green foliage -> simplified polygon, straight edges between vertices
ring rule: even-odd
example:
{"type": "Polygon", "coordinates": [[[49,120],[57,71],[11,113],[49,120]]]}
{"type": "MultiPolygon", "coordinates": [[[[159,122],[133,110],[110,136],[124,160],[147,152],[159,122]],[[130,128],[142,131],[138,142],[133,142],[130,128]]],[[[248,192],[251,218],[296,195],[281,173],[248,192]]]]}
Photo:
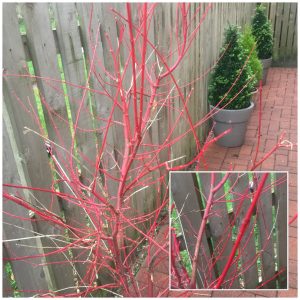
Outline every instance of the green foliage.
{"type": "MultiPolygon", "coordinates": [[[[180,234],[183,232],[182,227],[180,222],[178,213],[175,207],[171,212],[171,225],[174,229],[175,228],[176,235],[180,234]]],[[[189,254],[187,250],[184,250],[180,252],[181,260],[183,265],[186,269],[189,275],[190,277],[192,272],[192,267],[191,260],[189,254]]]]}
{"type": "Polygon", "coordinates": [[[223,48],[221,50],[223,56],[218,63],[210,79],[208,99],[211,105],[220,107],[221,108],[226,105],[225,109],[242,109],[250,106],[251,93],[253,90],[254,85],[252,76],[253,74],[248,63],[245,67],[241,73],[241,71],[245,63],[247,57],[240,41],[240,33],[238,27],[231,24],[225,31],[225,40],[223,48]],[[217,103],[223,98],[224,98],[220,104],[217,103]]]}
{"type": "Polygon", "coordinates": [[[11,265],[9,262],[7,262],[4,267],[4,271],[6,274],[10,285],[13,291],[14,298],[15,297],[21,297],[21,293],[19,292],[17,284],[14,276],[13,273],[11,265]]]}
{"type": "Polygon", "coordinates": [[[180,252],[181,257],[182,261],[182,263],[190,277],[191,277],[192,273],[192,266],[188,251],[186,250],[184,250],[180,252]]]}
{"type": "Polygon", "coordinates": [[[175,227],[175,231],[177,235],[181,233],[182,233],[182,229],[179,221],[179,217],[176,209],[174,209],[176,208],[172,209],[171,214],[171,225],[174,229],[175,227]]]}
{"type": "Polygon", "coordinates": [[[265,7],[262,5],[260,5],[256,7],[256,11],[252,21],[252,31],[253,35],[255,38],[257,46],[257,50],[259,59],[266,59],[272,57],[273,43],[273,37],[271,24],[267,17],[265,13],[265,7]]]}
{"type": "Polygon", "coordinates": [[[262,77],[262,72],[263,68],[261,63],[258,57],[256,48],[255,39],[253,35],[252,36],[252,31],[250,26],[246,26],[241,37],[241,43],[247,57],[250,55],[249,60],[249,65],[251,69],[253,74],[255,74],[255,78],[254,85],[256,85],[262,77]]]}

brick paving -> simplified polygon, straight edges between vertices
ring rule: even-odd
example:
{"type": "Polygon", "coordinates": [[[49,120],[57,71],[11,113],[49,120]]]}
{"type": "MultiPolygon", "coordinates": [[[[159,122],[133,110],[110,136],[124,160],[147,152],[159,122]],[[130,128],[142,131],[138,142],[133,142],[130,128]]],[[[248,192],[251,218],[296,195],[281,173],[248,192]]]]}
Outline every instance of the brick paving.
{"type": "MultiPolygon", "coordinates": [[[[268,171],[289,171],[289,218],[293,217],[297,210],[297,107],[297,69],[291,68],[271,68],[268,75],[267,84],[263,87],[262,96],[262,122],[261,139],[257,159],[258,162],[276,144],[281,134],[285,131],[285,138],[294,144],[293,149],[280,148],[260,166],[255,170],[268,171]]],[[[251,160],[255,155],[257,142],[259,113],[258,105],[257,104],[248,124],[245,142],[243,146],[235,148],[223,148],[217,145],[213,145],[205,154],[205,158],[209,163],[209,170],[228,170],[231,165],[234,170],[246,170],[251,168],[253,162],[251,160]]],[[[265,291],[255,292],[255,295],[271,297],[297,297],[297,220],[289,228],[289,290],[270,293],[265,291]]],[[[229,292],[232,297],[237,293],[229,292]]],[[[215,291],[212,296],[217,296],[215,291]]]]}
{"type": "MultiPolygon", "coordinates": [[[[297,139],[297,69],[291,68],[271,68],[268,75],[267,84],[263,87],[262,96],[262,121],[261,140],[258,152],[257,161],[259,161],[277,142],[282,132],[285,131],[285,138],[294,144],[292,149],[281,148],[277,151],[255,170],[270,171],[289,171],[289,214],[290,218],[295,215],[297,208],[297,149],[296,145],[297,139]]],[[[157,254],[157,246],[153,246],[150,253],[156,253],[155,259],[159,261],[160,268],[154,268],[153,274],[148,275],[150,270],[147,269],[146,262],[137,276],[138,280],[142,283],[146,283],[146,278],[153,278],[153,296],[174,297],[182,296],[197,297],[297,297],[297,220],[289,226],[289,290],[285,291],[266,291],[262,290],[256,291],[199,291],[183,295],[182,292],[170,291],[168,289],[169,282],[168,277],[168,256],[160,250],[157,254]]],[[[239,170],[243,171],[251,168],[256,150],[258,130],[258,104],[255,108],[249,121],[244,145],[236,148],[223,148],[215,144],[207,150],[204,157],[209,164],[209,170],[226,171],[233,167],[233,170],[239,170]]],[[[159,243],[163,244],[168,236],[168,226],[164,225],[160,231],[156,239],[159,243]]],[[[149,296],[148,290],[145,290],[142,296],[149,296]]]]}

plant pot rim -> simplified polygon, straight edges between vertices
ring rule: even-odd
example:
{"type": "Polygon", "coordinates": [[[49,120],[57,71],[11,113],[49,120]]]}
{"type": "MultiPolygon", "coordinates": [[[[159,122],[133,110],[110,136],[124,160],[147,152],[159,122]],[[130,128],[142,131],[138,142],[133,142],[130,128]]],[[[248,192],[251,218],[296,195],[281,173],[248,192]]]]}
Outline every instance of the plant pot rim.
{"type": "Polygon", "coordinates": [[[268,58],[260,59],[261,60],[272,60],[272,56],[268,58]]]}
{"type": "Polygon", "coordinates": [[[257,94],[259,89],[257,88],[259,87],[255,88],[255,90],[250,93],[252,95],[257,94]]]}
{"type": "MultiPolygon", "coordinates": [[[[247,108],[237,109],[227,109],[221,108],[214,106],[211,104],[210,105],[211,108],[215,108],[218,111],[242,111],[250,109],[252,109],[253,106],[254,108],[254,102],[252,101],[250,101],[250,106],[246,107],[247,108]]],[[[258,89],[257,90],[258,92],[258,89]]]]}

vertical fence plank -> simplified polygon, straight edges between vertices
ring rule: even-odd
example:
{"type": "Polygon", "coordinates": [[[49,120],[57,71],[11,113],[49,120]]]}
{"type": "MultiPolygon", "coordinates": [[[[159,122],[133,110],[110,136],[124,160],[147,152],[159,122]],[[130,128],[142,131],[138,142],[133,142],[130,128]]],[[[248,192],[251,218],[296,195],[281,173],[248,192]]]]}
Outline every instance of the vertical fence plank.
{"type": "Polygon", "coordinates": [[[293,56],[294,54],[297,58],[297,53],[298,37],[297,31],[298,29],[298,17],[297,19],[298,11],[298,5],[296,5],[295,8],[295,15],[294,28],[294,32],[293,49],[293,56]]]}
{"type": "Polygon", "coordinates": [[[282,17],[283,19],[282,13],[284,5],[284,3],[277,3],[276,12],[276,25],[274,29],[274,36],[273,51],[273,55],[275,60],[278,60],[279,56],[280,42],[281,29],[282,23],[282,17]]]}
{"type": "Polygon", "coordinates": [[[290,3],[285,3],[283,9],[283,18],[281,32],[280,44],[279,55],[279,59],[284,61],[286,58],[287,46],[288,28],[289,21],[290,17],[290,3]]]}
{"type": "MultiPolygon", "coordinates": [[[[190,257],[192,257],[194,253],[197,235],[202,219],[200,203],[200,199],[195,189],[195,181],[196,183],[195,175],[188,173],[171,173],[171,191],[177,210],[181,216],[181,222],[183,226],[184,235],[187,242],[188,250],[190,257]]],[[[201,250],[199,253],[198,261],[197,284],[199,289],[205,287],[205,282],[212,282],[215,278],[214,270],[208,270],[208,261],[210,258],[210,251],[205,233],[201,242],[201,250]],[[207,256],[203,255],[204,252],[207,256]]]]}
{"type": "MultiPolygon", "coordinates": [[[[93,55],[93,51],[94,47],[97,47],[97,57],[103,65],[103,50],[101,45],[101,41],[100,34],[97,38],[97,32],[100,18],[97,5],[94,10],[94,4],[88,3],[75,3],[79,19],[80,25],[80,32],[82,40],[82,46],[83,46],[87,72],[89,72],[92,66],[91,66],[93,55]],[[98,45],[95,44],[98,37],[98,45]],[[90,12],[93,11],[93,14],[90,12]]],[[[111,105],[109,103],[107,97],[99,93],[91,92],[90,95],[92,103],[93,109],[93,113],[95,117],[95,127],[100,129],[105,127],[106,123],[101,119],[107,119],[109,115],[111,105]]],[[[108,79],[105,74],[99,67],[95,62],[94,65],[94,72],[91,72],[89,83],[89,87],[100,92],[102,88],[97,79],[95,72],[99,73],[105,80],[109,80],[108,79]]],[[[97,136],[99,145],[101,145],[101,130],[97,130],[96,136],[97,136]]]]}
{"type": "MultiPolygon", "coordinates": [[[[259,231],[261,249],[262,251],[261,255],[262,263],[262,281],[265,282],[271,278],[275,273],[274,251],[272,233],[273,228],[272,209],[272,203],[271,182],[271,178],[270,173],[264,186],[265,190],[263,192],[257,205],[257,219],[259,231]]],[[[275,282],[272,281],[263,286],[263,288],[276,288],[275,282]]]]}
{"type": "MultiPolygon", "coordinates": [[[[85,72],[85,68],[81,43],[77,21],[76,8],[74,3],[55,3],[55,13],[57,20],[57,24],[56,28],[60,52],[66,81],[81,86],[86,86],[85,72]]],[[[88,93],[86,93],[80,112],[78,125],[80,129],[77,130],[75,135],[80,158],[81,176],[83,183],[88,186],[91,184],[95,167],[96,155],[96,146],[95,135],[93,131],[92,116],[89,109],[88,93]],[[91,130],[91,132],[83,132],[82,130],[91,130]],[[88,162],[85,157],[89,160],[88,162]]],[[[76,228],[80,224],[85,227],[86,221],[86,212],[78,204],[69,203],[65,205],[65,216],[68,224],[76,228]]],[[[80,105],[81,100],[84,94],[84,88],[79,88],[71,85],[67,85],[67,91],[73,120],[73,124],[76,120],[80,105]]],[[[89,278],[85,276],[91,264],[87,262],[85,263],[75,263],[75,267],[80,279],[87,278],[85,283],[89,283],[89,278]]],[[[74,249],[72,252],[76,260],[83,261],[87,260],[89,253],[80,249],[74,249]]],[[[75,237],[71,232],[70,237],[75,237]]],[[[96,220],[95,215],[91,219],[96,220]]]]}
{"type": "Polygon", "coordinates": [[[297,4],[295,3],[290,3],[290,13],[288,23],[287,41],[286,48],[286,56],[289,58],[294,55],[293,50],[293,39],[295,28],[295,22],[296,16],[297,4]]]}
{"type": "MultiPolygon", "coordinates": [[[[49,165],[44,148],[39,138],[31,133],[26,136],[23,135],[23,124],[30,128],[34,128],[29,115],[26,116],[27,112],[22,111],[22,108],[8,107],[12,103],[16,104],[14,99],[9,96],[9,92],[5,83],[4,85],[4,99],[8,109],[13,133],[17,136],[16,142],[17,148],[13,150],[17,156],[21,154],[21,161],[26,164],[28,169],[26,177],[30,178],[30,181],[22,182],[22,186],[30,186],[49,189],[52,183],[49,165]],[[13,115],[18,115],[18,119],[12,118],[13,115]]],[[[47,258],[47,263],[56,262],[61,262],[61,264],[53,264],[47,272],[51,273],[51,281],[49,289],[53,290],[73,286],[74,284],[72,273],[72,266],[66,262],[69,258],[67,253],[52,255],[47,258]]],[[[65,246],[64,233],[61,229],[47,223],[38,216],[35,216],[36,220],[36,226],[29,230],[38,231],[41,235],[41,244],[35,247],[44,247],[46,253],[52,251],[53,247],[65,246]],[[47,238],[57,234],[58,239],[47,238]]],[[[57,215],[61,215],[61,211],[59,207],[57,199],[49,194],[34,191],[33,193],[30,193],[30,197],[27,201],[42,209],[45,207],[57,215]]],[[[26,216],[24,210],[18,210],[14,205],[14,208],[8,206],[5,208],[9,212],[18,211],[24,217],[26,216]]],[[[40,276],[44,278],[46,271],[40,272],[40,276]]],[[[23,236],[24,232],[18,232],[17,237],[23,236]]],[[[23,249],[23,253],[19,252],[17,256],[23,256],[25,252],[23,249]]],[[[28,270],[32,269],[29,265],[28,270]]],[[[26,211],[28,218],[28,209],[26,211]]]]}
{"type": "MultiPolygon", "coordinates": [[[[90,70],[93,59],[93,50],[96,46],[97,54],[96,58],[102,66],[97,65],[94,59],[93,67],[103,80],[109,83],[106,87],[107,93],[111,96],[111,100],[106,96],[94,95],[96,111],[96,119],[101,121],[96,122],[97,126],[100,126],[102,133],[100,133],[99,142],[101,147],[102,142],[102,138],[107,126],[107,121],[113,108],[113,100],[116,95],[116,89],[113,87],[114,83],[103,69],[104,68],[114,76],[114,68],[109,46],[105,37],[106,32],[112,41],[112,46],[115,51],[117,40],[116,26],[108,8],[108,4],[96,3],[91,4],[87,3],[78,3],[77,8],[81,23],[81,30],[83,38],[83,45],[85,53],[88,70],[90,70]],[[91,10],[94,13],[91,15],[91,10]],[[97,31],[99,34],[97,38],[97,31]],[[97,45],[95,44],[98,39],[97,45]]],[[[122,127],[112,124],[108,130],[106,145],[102,160],[103,164],[108,170],[112,168],[110,172],[113,177],[116,177],[116,162],[120,164],[122,159],[117,155],[119,149],[123,149],[122,127]]],[[[109,195],[115,196],[118,186],[116,181],[107,179],[109,195]]],[[[93,74],[92,79],[92,85],[94,89],[103,90],[102,86],[97,81],[97,79],[93,74]]],[[[115,108],[113,116],[113,121],[120,121],[119,109],[115,108]]]]}
{"type": "MultiPolygon", "coordinates": [[[[30,50],[36,75],[46,78],[57,80],[61,80],[61,76],[59,71],[54,36],[52,31],[49,13],[49,6],[45,3],[25,3],[27,4],[22,4],[21,9],[23,15],[27,33],[28,46],[30,50]]],[[[71,138],[67,113],[64,96],[61,84],[52,82],[45,79],[38,79],[37,82],[41,96],[49,106],[51,111],[49,113],[44,104],[43,107],[46,120],[48,133],[50,138],[62,146],[64,146],[69,150],[71,143],[71,138]],[[51,118],[53,118],[54,125],[52,122],[51,118]],[[64,119],[63,121],[60,117],[64,119]]],[[[66,153],[60,150],[59,157],[66,158],[66,153]]]]}
{"type": "MultiPolygon", "coordinates": [[[[52,176],[50,170],[47,156],[43,142],[39,137],[31,132],[23,135],[24,125],[33,130],[39,131],[38,127],[34,122],[32,117],[18,102],[12,95],[11,91],[16,94],[28,109],[28,98],[31,102],[35,102],[30,81],[26,81],[19,78],[15,80],[10,77],[7,81],[7,89],[3,89],[7,92],[4,98],[8,108],[11,112],[9,117],[13,117],[16,125],[13,132],[18,133],[18,150],[23,156],[24,161],[27,165],[31,186],[49,189],[52,184],[52,176]]],[[[24,74],[26,66],[25,55],[23,50],[22,43],[19,33],[18,23],[9,12],[4,14],[5,18],[5,24],[10,24],[10,26],[5,26],[4,39],[6,42],[3,50],[4,54],[4,67],[8,73],[17,74],[24,74]]],[[[74,285],[72,274],[72,267],[66,262],[66,253],[49,256],[49,262],[61,262],[61,264],[53,264],[52,269],[55,275],[56,287],[59,289],[74,285]]],[[[56,197],[37,191],[33,193],[35,198],[30,200],[38,199],[38,207],[44,206],[50,209],[52,204],[51,211],[60,216],[61,212],[56,197]]],[[[38,216],[37,228],[39,232],[44,235],[55,234],[63,234],[59,229],[40,220],[38,216]]],[[[54,242],[46,238],[42,238],[43,247],[52,247],[62,244],[59,242],[54,242]]],[[[51,248],[47,248],[45,252],[51,251],[51,248]]]]}
{"type": "MultiPolygon", "coordinates": [[[[74,3],[55,3],[55,13],[57,20],[57,29],[58,42],[66,81],[79,86],[86,86],[84,59],[77,20],[76,8],[74,3]]],[[[73,121],[74,124],[79,110],[80,108],[79,120],[78,125],[80,129],[77,129],[76,134],[76,138],[77,146],[80,151],[81,164],[82,168],[82,177],[85,184],[90,185],[92,180],[91,176],[95,167],[94,165],[96,158],[96,149],[95,136],[93,131],[92,113],[91,115],[89,104],[88,93],[85,94],[82,106],[80,110],[81,103],[85,90],[71,85],[67,85],[67,89],[73,121]],[[90,165],[86,162],[85,157],[89,159],[92,164],[90,165]]]]}
{"type": "Polygon", "coordinates": [[[279,287],[285,289],[287,288],[287,251],[288,239],[287,216],[287,204],[288,200],[287,195],[287,173],[276,173],[275,196],[275,208],[277,216],[277,222],[278,226],[277,227],[278,235],[277,239],[278,241],[277,247],[278,251],[277,255],[278,257],[278,270],[286,270],[279,277],[278,282],[279,280],[279,287]]]}
{"type": "MultiPolygon", "coordinates": [[[[256,262],[253,258],[256,252],[255,241],[254,236],[253,225],[253,221],[251,220],[248,227],[245,232],[245,234],[241,241],[239,250],[240,256],[242,277],[244,282],[244,287],[249,289],[257,287],[258,283],[258,272],[256,262]]],[[[250,206],[251,202],[249,195],[249,191],[248,187],[249,185],[248,174],[244,173],[241,177],[239,174],[233,174],[230,176],[231,186],[234,186],[232,190],[233,198],[233,208],[235,224],[238,233],[247,212],[250,206]]]]}
{"type": "MultiPolygon", "coordinates": [[[[224,269],[233,246],[231,228],[228,215],[226,201],[224,194],[225,193],[223,188],[222,188],[214,194],[214,203],[211,208],[211,212],[208,219],[210,231],[215,246],[217,245],[213,254],[215,258],[216,257],[220,256],[217,262],[217,266],[219,274],[220,275],[224,269]]],[[[238,269],[237,263],[231,266],[224,280],[223,288],[229,288],[234,289],[239,288],[239,282],[236,270],[238,269]]],[[[210,173],[200,173],[202,191],[207,199],[209,195],[210,191],[210,173]]],[[[223,177],[221,173],[217,173],[215,177],[215,184],[221,181],[222,177],[223,177]]]]}
{"type": "MultiPolygon", "coordinates": [[[[38,239],[34,233],[31,221],[27,221],[17,218],[29,218],[28,210],[18,205],[11,201],[4,198],[3,203],[3,230],[4,250],[3,257],[7,259],[23,256],[34,256],[44,252],[42,250],[38,251],[36,242],[38,239]],[[23,240],[26,236],[29,240],[23,240]]],[[[3,104],[3,117],[4,121],[3,128],[3,182],[18,185],[28,185],[28,176],[25,164],[20,160],[20,155],[16,139],[18,137],[17,133],[12,131],[16,124],[12,124],[13,121],[9,117],[5,102],[3,104]]],[[[37,266],[44,261],[40,258],[33,258],[33,259],[21,261],[11,261],[12,270],[19,290],[22,296],[33,296],[40,293],[39,291],[46,292],[53,286],[53,278],[46,278],[45,274],[48,270],[44,271],[42,266],[37,266]],[[36,268],[32,268],[31,264],[37,264],[36,268]]],[[[19,196],[28,201],[30,196],[28,192],[20,191],[19,196]]],[[[4,85],[4,95],[6,100],[6,88],[4,85]]],[[[8,293],[3,289],[4,294],[8,293]]]]}
{"type": "Polygon", "coordinates": [[[274,37],[276,22],[276,12],[277,4],[279,3],[273,2],[275,3],[270,3],[269,13],[268,17],[271,22],[272,29],[273,33],[273,37],[274,37]]]}
{"type": "MultiPolygon", "coordinates": [[[[96,91],[91,93],[91,98],[94,112],[95,122],[95,127],[98,128],[96,135],[97,136],[98,150],[99,151],[101,147],[104,134],[106,130],[107,123],[113,106],[112,105],[114,95],[113,90],[109,85],[105,86],[105,90],[112,98],[111,100],[107,95],[101,94],[103,88],[97,77],[96,73],[106,82],[110,82],[110,78],[106,74],[103,69],[105,66],[104,49],[105,45],[102,39],[100,31],[100,28],[103,24],[101,3],[76,3],[76,6],[80,22],[80,29],[86,64],[88,74],[92,68],[92,70],[89,82],[89,86],[96,91]],[[100,67],[97,63],[97,59],[101,65],[100,67]],[[96,52],[94,56],[94,48],[96,52]]],[[[107,153],[104,151],[100,165],[109,169],[115,165],[115,161],[110,158],[110,155],[115,158],[114,151],[114,139],[113,126],[109,127],[106,144],[107,153]]],[[[104,196],[102,191],[106,181],[104,177],[104,182],[98,182],[103,188],[97,188],[97,193],[104,196]]],[[[116,183],[111,180],[107,180],[110,182],[108,189],[111,190],[117,189],[116,183]]]]}

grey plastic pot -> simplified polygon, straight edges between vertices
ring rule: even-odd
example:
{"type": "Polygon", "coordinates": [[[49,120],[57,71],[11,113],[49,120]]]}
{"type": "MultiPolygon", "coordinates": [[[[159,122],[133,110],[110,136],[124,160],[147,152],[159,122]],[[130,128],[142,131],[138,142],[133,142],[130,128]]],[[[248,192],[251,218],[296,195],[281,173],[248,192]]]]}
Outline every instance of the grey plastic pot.
{"type": "Polygon", "coordinates": [[[258,96],[258,88],[256,88],[251,94],[251,99],[254,104],[254,107],[256,107],[257,100],[258,96]]]}
{"type": "Polygon", "coordinates": [[[248,108],[236,110],[220,109],[210,105],[210,110],[218,110],[212,117],[215,122],[214,131],[214,135],[217,136],[224,132],[224,131],[232,127],[232,131],[221,138],[217,142],[218,145],[225,147],[238,147],[244,144],[245,136],[247,125],[247,123],[254,108],[254,104],[252,101],[251,104],[248,108]]]}
{"type": "Polygon", "coordinates": [[[271,65],[272,61],[272,57],[267,59],[262,59],[261,61],[263,68],[262,80],[262,84],[265,85],[266,83],[268,71],[271,65]]]}

